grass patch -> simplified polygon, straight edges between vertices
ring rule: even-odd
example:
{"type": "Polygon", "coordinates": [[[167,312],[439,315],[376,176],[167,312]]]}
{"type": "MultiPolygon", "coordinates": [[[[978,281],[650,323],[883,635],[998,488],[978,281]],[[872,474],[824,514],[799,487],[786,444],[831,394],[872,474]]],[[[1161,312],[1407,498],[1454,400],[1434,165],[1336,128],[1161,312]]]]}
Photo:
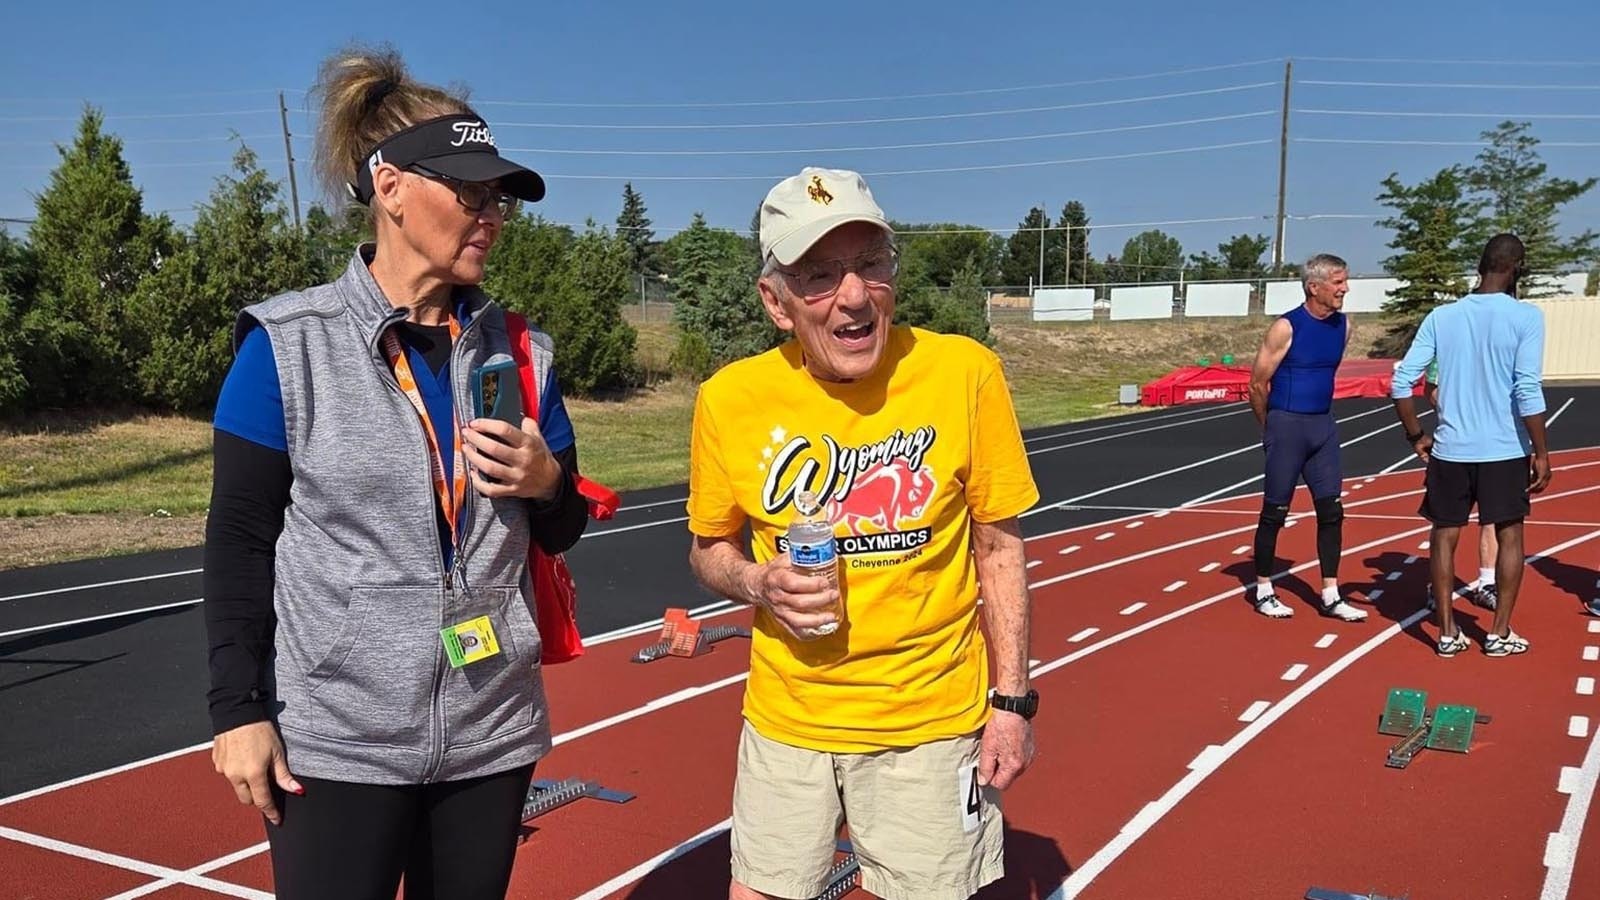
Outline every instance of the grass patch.
{"type": "MultiPolygon", "coordinates": [[[[211,481],[211,428],[208,420],[137,414],[115,415],[50,415],[0,428],[0,568],[196,544],[201,540],[211,481]]],[[[1232,354],[1241,364],[1251,359],[1269,320],[1257,317],[1249,319],[1146,323],[1063,323],[1056,325],[996,325],[996,348],[1004,360],[1021,424],[1028,429],[1139,409],[1116,403],[1120,384],[1140,384],[1199,357],[1232,354]]],[[[689,434],[696,386],[667,376],[674,331],[669,324],[651,323],[639,326],[638,357],[647,385],[618,398],[566,400],[579,444],[581,467],[593,478],[624,491],[680,482],[687,479],[689,434]]],[[[1380,328],[1358,328],[1349,356],[1366,356],[1380,328]]]]}

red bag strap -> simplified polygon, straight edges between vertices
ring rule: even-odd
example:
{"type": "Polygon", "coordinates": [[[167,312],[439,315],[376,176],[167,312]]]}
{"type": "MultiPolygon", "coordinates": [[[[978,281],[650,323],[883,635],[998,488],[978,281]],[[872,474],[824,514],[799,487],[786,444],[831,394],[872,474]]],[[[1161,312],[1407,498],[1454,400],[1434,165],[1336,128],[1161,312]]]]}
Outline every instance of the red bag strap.
{"type": "MultiPolygon", "coordinates": [[[[539,418],[539,393],[533,371],[531,341],[527,319],[520,314],[508,311],[505,314],[507,332],[510,340],[512,356],[517,365],[521,383],[525,415],[537,422],[539,418]]],[[[591,518],[603,521],[612,518],[621,506],[621,498],[616,492],[579,474],[575,478],[577,490],[587,501],[591,518]]]]}

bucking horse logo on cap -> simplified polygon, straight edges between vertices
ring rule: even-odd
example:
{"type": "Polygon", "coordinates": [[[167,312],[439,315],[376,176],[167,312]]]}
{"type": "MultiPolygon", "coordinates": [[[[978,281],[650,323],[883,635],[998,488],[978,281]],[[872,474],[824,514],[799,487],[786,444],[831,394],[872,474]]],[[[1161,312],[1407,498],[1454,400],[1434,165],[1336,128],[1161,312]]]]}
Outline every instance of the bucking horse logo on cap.
{"type": "Polygon", "coordinates": [[[810,184],[807,189],[808,194],[811,200],[824,205],[830,205],[833,198],[833,195],[825,189],[819,175],[813,175],[810,184]]]}

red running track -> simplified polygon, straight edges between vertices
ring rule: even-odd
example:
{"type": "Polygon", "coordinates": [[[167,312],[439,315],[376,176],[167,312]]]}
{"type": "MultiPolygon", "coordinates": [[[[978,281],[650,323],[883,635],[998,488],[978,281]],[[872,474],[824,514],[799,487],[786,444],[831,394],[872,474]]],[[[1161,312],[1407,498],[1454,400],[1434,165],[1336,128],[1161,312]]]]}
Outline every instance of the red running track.
{"type": "MultiPolygon", "coordinates": [[[[1248,497],[1030,538],[1035,680],[1044,698],[1035,766],[1005,798],[1009,875],[981,897],[1300,897],[1312,885],[1417,898],[1600,897],[1600,809],[1588,804],[1600,766],[1600,707],[1592,693],[1600,662],[1585,657],[1600,641],[1578,604],[1600,592],[1600,451],[1557,453],[1558,477],[1528,522],[1528,553],[1552,552],[1530,564],[1515,622],[1534,647],[1526,657],[1492,660],[1476,652],[1446,661],[1432,655],[1432,621],[1415,621],[1427,575],[1426,528],[1415,515],[1421,480],[1415,472],[1347,481],[1344,582],[1371,614],[1367,623],[1348,624],[1314,615],[1314,523],[1307,518],[1282,532],[1280,587],[1298,613],[1286,622],[1253,615],[1242,598],[1258,499],[1248,497]],[[1466,756],[1426,751],[1404,772],[1383,767],[1390,739],[1374,730],[1385,693],[1392,686],[1422,687],[1434,702],[1471,702],[1494,716],[1466,756]]],[[[639,665],[626,661],[651,634],[597,644],[583,661],[547,671],[558,747],[540,767],[541,778],[583,777],[639,795],[625,806],[582,800],[532,821],[519,852],[511,896],[533,898],[692,898],[725,896],[728,874],[726,828],[746,653],[743,642],[726,642],[704,657],[639,665]]],[[[271,882],[259,820],[236,804],[200,749],[0,804],[0,894],[39,898],[269,896],[271,882]]],[[[1461,617],[1475,644],[1487,619],[1474,609],[1461,617]]],[[[1456,560],[1460,572],[1476,569],[1470,539],[1456,560]]],[[[716,617],[719,623],[749,624],[743,610],[716,617]]]]}

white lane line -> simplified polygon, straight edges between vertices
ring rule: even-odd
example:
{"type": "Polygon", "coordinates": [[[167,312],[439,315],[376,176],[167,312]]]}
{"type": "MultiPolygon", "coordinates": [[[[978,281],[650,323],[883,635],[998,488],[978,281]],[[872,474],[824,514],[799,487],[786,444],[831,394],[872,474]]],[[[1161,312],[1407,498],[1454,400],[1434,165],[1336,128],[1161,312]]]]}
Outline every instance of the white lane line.
{"type": "Polygon", "coordinates": [[[1418,549],[1424,550],[1428,550],[1430,547],[1430,541],[1424,540],[1418,544],[1418,549]]]}
{"type": "Polygon", "coordinates": [[[651,712],[678,704],[694,698],[746,680],[749,672],[742,672],[714,682],[683,689],[647,702],[640,706],[555,736],[553,740],[553,746],[558,746],[587,735],[642,716],[651,712]]]}
{"type": "Polygon", "coordinates": [[[1068,643],[1075,643],[1080,642],[1099,632],[1100,629],[1096,627],[1089,627],[1075,634],[1068,639],[1068,643]]]}
{"type": "Polygon", "coordinates": [[[1232,555],[1242,555],[1251,551],[1252,547],[1251,545],[1242,545],[1232,550],[1232,555]]]}
{"type": "Polygon", "coordinates": [[[1163,509],[1157,511],[1152,514],[1151,518],[1163,518],[1170,514],[1171,510],[1163,509]]]}
{"type": "Polygon", "coordinates": [[[1414,555],[1410,555],[1405,558],[1404,563],[1406,565],[1411,565],[1418,561],[1419,557],[1414,555]]]}
{"type": "Polygon", "coordinates": [[[1376,602],[1384,593],[1383,589],[1373,589],[1367,593],[1367,600],[1370,602],[1376,602]]]}
{"type": "Polygon", "coordinates": [[[1582,652],[1582,659],[1585,661],[1600,661],[1600,646],[1586,646],[1582,652]]]}
{"type": "Polygon", "coordinates": [[[0,603],[31,598],[109,587],[203,573],[203,568],[191,569],[115,580],[92,583],[0,597],[0,603]]]}
{"type": "Polygon", "coordinates": [[[1270,701],[1258,700],[1253,703],[1238,717],[1238,721],[1249,723],[1254,721],[1271,706],[1270,701]]]}
{"type": "Polygon", "coordinates": [[[1125,608],[1119,611],[1119,614],[1124,616],[1131,615],[1146,607],[1146,603],[1142,601],[1136,602],[1125,608]]]}
{"type": "Polygon", "coordinates": [[[1101,541],[1105,541],[1115,536],[1115,532],[1105,532],[1096,536],[1094,540],[1101,541]]]}
{"type": "Polygon", "coordinates": [[[1280,680],[1289,681],[1294,681],[1299,679],[1309,667],[1305,664],[1298,663],[1289,667],[1280,678],[1280,680]]]}
{"type": "Polygon", "coordinates": [[[1363,479],[1363,484],[1369,484],[1375,481],[1375,477],[1368,477],[1363,479]]]}
{"type": "Polygon", "coordinates": [[[1068,555],[1081,549],[1079,545],[1071,545],[1058,551],[1058,555],[1068,555]]]}
{"type": "Polygon", "coordinates": [[[1074,448],[1127,437],[1180,427],[1238,414],[1240,410],[1230,412],[1205,418],[1199,418],[1130,430],[1069,443],[1034,449],[1025,452],[1029,456],[1074,448]]]}
{"type": "Polygon", "coordinates": [[[1586,676],[1578,678],[1575,690],[1578,695],[1587,696],[1592,696],[1595,692],[1595,678],[1586,676]]]}
{"type": "MultiPolygon", "coordinates": [[[[1108,843],[1086,860],[1049,896],[1047,900],[1069,900],[1075,898],[1091,884],[1093,880],[1209,776],[1210,772],[1191,771],[1157,800],[1149,804],[1108,843]]],[[[1301,684],[1260,718],[1247,725],[1225,744],[1218,765],[1230,758],[1272,724],[1343,671],[1380,646],[1424,618],[1429,612],[1424,609],[1415,612],[1370,638],[1301,684]]],[[[1033,677],[1094,650],[1125,638],[1139,629],[1131,629],[1031,673],[1033,677]]],[[[1594,531],[1528,557],[1529,563],[1600,536],[1600,531],[1594,531]]],[[[1372,542],[1375,546],[1401,540],[1427,529],[1415,529],[1372,542]]],[[[1318,564],[1312,561],[1275,575],[1275,580],[1318,564]]],[[[1351,555],[1371,548],[1363,546],[1344,551],[1341,555],[1351,555]]],[[[1171,618],[1162,617],[1140,627],[1147,629],[1171,618]]],[[[1188,609],[1210,604],[1214,599],[1188,609]]],[[[1217,601],[1229,594],[1217,594],[1217,601]]],[[[1168,616],[1177,616],[1185,611],[1178,611],[1168,616]]]]}
{"type": "Polygon", "coordinates": [[[600,900],[644,877],[652,871],[677,859],[729,831],[731,827],[731,817],[713,825],[691,838],[642,862],[633,868],[578,896],[575,900],[600,900]]]}
{"type": "MultiPolygon", "coordinates": [[[[1209,421],[1212,417],[1221,418],[1246,411],[1248,407],[1242,406],[1220,415],[1216,415],[1217,411],[1226,407],[1222,406],[1175,410],[1158,413],[1145,413],[1136,415],[1122,416],[1115,421],[1093,427],[1081,428],[1071,428],[1051,434],[1044,434],[1024,438],[1023,444],[1071,437],[1119,428],[1130,425],[1146,425],[1152,422],[1177,423],[1184,419],[1195,421],[1209,421]]],[[[1081,424],[1095,421],[1090,419],[1081,424]]]]}
{"type": "Polygon", "coordinates": [[[1145,523],[1141,520],[1136,520],[1129,523],[1124,527],[1130,530],[1140,527],[1145,523]]]}
{"type": "Polygon", "coordinates": [[[1587,623],[1587,629],[1589,633],[1600,633],[1600,620],[1595,621],[1591,621],[1587,623]]]}
{"type": "Polygon", "coordinates": [[[1326,633],[1313,645],[1318,649],[1325,649],[1332,646],[1336,642],[1338,635],[1334,633],[1326,633]]]}
{"type": "MultiPolygon", "coordinates": [[[[271,844],[264,841],[255,845],[185,870],[184,875],[200,875],[226,867],[243,860],[257,855],[268,850],[271,844]]],[[[150,894],[179,883],[173,879],[161,879],[113,896],[106,900],[130,900],[150,894]]]]}
{"type": "Polygon", "coordinates": [[[1179,580],[1167,585],[1163,590],[1168,593],[1174,592],[1185,586],[1187,582],[1183,580],[1179,580]]]}
{"type": "Polygon", "coordinates": [[[1225,759],[1225,755],[1222,746],[1213,744],[1206,747],[1189,763],[1187,768],[1193,771],[1211,771],[1225,759]]]}
{"type": "Polygon", "coordinates": [[[1026,563],[1025,569],[1032,569],[1042,564],[1042,560],[1031,560],[1026,563]]]}
{"type": "Polygon", "coordinates": [[[634,531],[657,526],[685,522],[689,520],[688,515],[676,518],[655,521],[585,533],[583,538],[589,538],[634,531]]]}
{"type": "Polygon", "coordinates": [[[211,741],[202,743],[168,752],[35,789],[0,799],[0,806],[12,804],[102,778],[154,764],[195,752],[212,748],[211,741]]]}
{"type": "Polygon", "coordinates": [[[1352,485],[1351,490],[1360,490],[1365,487],[1365,483],[1356,483],[1358,484],[1352,485]]]}
{"type": "Polygon", "coordinates": [[[1588,737],[1590,722],[1587,716],[1575,715],[1570,717],[1567,732],[1568,736],[1579,738],[1588,737]]]}
{"type": "Polygon", "coordinates": [[[272,900],[272,894],[150,863],[6,827],[0,825],[0,837],[70,856],[145,875],[249,900],[272,900]]]}
{"type": "Polygon", "coordinates": [[[1559,793],[1570,796],[1581,786],[1581,769],[1577,767],[1563,766],[1560,771],[1557,789],[1559,793]]]}
{"type": "Polygon", "coordinates": [[[1574,402],[1576,398],[1574,397],[1568,399],[1546,422],[1547,428],[1553,425],[1556,421],[1574,402]]]}
{"type": "Polygon", "coordinates": [[[1403,576],[1402,572],[1397,570],[1388,574],[1385,580],[1389,582],[1393,582],[1398,580],[1403,576]]]}
{"type": "Polygon", "coordinates": [[[1221,567],[1219,562],[1211,562],[1200,568],[1199,572],[1206,573],[1214,571],[1221,567]]]}
{"type": "Polygon", "coordinates": [[[24,628],[0,633],[0,639],[53,630],[100,621],[127,617],[196,605],[203,601],[199,598],[189,600],[94,616],[24,628]]]}
{"type": "MultiPolygon", "coordinates": [[[[1569,795],[1559,831],[1551,833],[1548,839],[1544,861],[1547,871],[1539,900],[1566,900],[1569,894],[1577,852],[1581,842],[1584,826],[1600,775],[1600,733],[1592,739],[1576,777],[1571,779],[1569,795]]],[[[1567,781],[1565,768],[1562,781],[1567,781]]]]}

